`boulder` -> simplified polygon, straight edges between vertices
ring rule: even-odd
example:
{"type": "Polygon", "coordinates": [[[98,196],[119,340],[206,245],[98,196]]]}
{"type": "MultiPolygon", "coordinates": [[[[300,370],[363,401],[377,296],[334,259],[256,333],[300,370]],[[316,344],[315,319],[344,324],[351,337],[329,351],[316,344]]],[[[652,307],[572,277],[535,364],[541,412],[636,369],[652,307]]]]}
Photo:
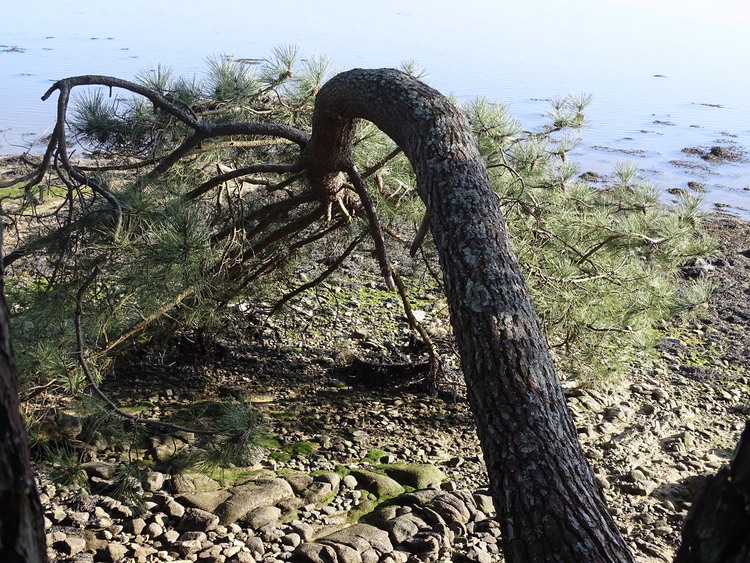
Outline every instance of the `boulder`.
{"type": "Polygon", "coordinates": [[[283,512],[278,508],[274,506],[263,506],[253,510],[241,518],[239,522],[242,526],[257,530],[269,524],[276,526],[283,512]]]}
{"type": "Polygon", "coordinates": [[[284,499],[292,497],[294,493],[289,483],[283,479],[277,478],[273,479],[252,481],[229,489],[230,497],[217,507],[216,512],[222,524],[227,525],[240,519],[252,511],[263,506],[272,506],[284,499]]]}
{"type": "Polygon", "coordinates": [[[184,473],[173,476],[172,481],[172,488],[176,494],[186,494],[198,492],[213,491],[220,489],[219,483],[204,474],[196,473],[184,473]]]}
{"type": "Polygon", "coordinates": [[[221,504],[231,497],[231,493],[226,490],[218,490],[214,491],[199,492],[181,495],[178,499],[182,505],[189,507],[198,508],[210,512],[214,512],[217,508],[221,504]]]}
{"type": "Polygon", "coordinates": [[[389,476],[402,485],[408,486],[417,489],[423,489],[433,487],[438,487],[443,481],[447,479],[447,475],[437,467],[431,464],[414,464],[392,464],[383,467],[383,471],[389,476]]]}
{"type": "Polygon", "coordinates": [[[200,531],[207,532],[216,528],[219,523],[219,517],[207,511],[192,507],[187,508],[177,527],[177,531],[200,531]]]}
{"type": "Polygon", "coordinates": [[[361,553],[371,548],[383,554],[391,552],[394,548],[387,532],[367,524],[358,523],[335,532],[319,539],[318,541],[329,544],[333,544],[337,543],[349,546],[361,553]]]}
{"type": "Polygon", "coordinates": [[[395,480],[390,477],[369,471],[365,470],[355,470],[350,473],[357,479],[359,486],[370,492],[379,498],[396,496],[404,492],[404,488],[395,480]]]}

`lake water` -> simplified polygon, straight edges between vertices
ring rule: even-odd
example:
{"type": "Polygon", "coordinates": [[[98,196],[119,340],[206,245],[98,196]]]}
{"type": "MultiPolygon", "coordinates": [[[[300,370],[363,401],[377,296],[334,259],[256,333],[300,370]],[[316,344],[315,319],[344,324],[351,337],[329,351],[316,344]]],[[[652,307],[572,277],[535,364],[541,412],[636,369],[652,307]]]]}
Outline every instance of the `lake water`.
{"type": "Polygon", "coordinates": [[[329,55],[336,68],[396,66],[411,58],[428,71],[427,82],[442,91],[466,100],[479,95],[509,103],[512,114],[530,127],[538,123],[550,97],[572,93],[594,95],[588,114],[590,123],[574,156],[583,171],[609,174],[617,161],[634,160],[648,178],[661,187],[669,201],[667,190],[698,182],[705,185],[707,208],[724,204],[750,218],[750,165],[747,161],[711,164],[681,149],[723,147],[736,151],[750,150],[750,81],[747,59],[750,54],[750,5],[743,0],[510,0],[449,2],[442,0],[356,2],[352,0],[257,2],[246,0],[183,0],[177,3],[160,0],[131,0],[119,3],[64,0],[30,0],[23,4],[3,0],[0,14],[0,154],[22,153],[23,144],[49,131],[54,119],[54,101],[40,102],[40,97],[55,79],[82,74],[105,74],[126,78],[162,63],[183,74],[201,74],[207,56],[225,54],[243,58],[263,58],[277,45],[294,44],[308,55],[329,55]]]}

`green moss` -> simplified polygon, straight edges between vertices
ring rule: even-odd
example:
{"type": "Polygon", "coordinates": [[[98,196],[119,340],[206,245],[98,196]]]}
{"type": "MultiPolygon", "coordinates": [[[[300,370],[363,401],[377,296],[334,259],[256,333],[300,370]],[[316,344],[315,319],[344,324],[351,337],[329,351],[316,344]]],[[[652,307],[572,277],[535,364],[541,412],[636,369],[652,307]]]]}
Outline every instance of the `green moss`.
{"type": "Polygon", "coordinates": [[[347,517],[347,521],[350,523],[355,523],[374,510],[379,505],[378,498],[373,494],[367,491],[362,491],[362,496],[359,504],[348,512],[347,517]]]}
{"type": "Polygon", "coordinates": [[[222,487],[230,487],[242,482],[246,482],[253,479],[268,478],[271,472],[267,469],[256,469],[252,470],[245,468],[231,468],[215,467],[202,464],[195,467],[195,470],[219,482],[222,487]]]}
{"type": "Polygon", "coordinates": [[[388,455],[388,452],[378,449],[371,449],[362,459],[361,461],[373,464],[379,464],[382,458],[388,455]]]}
{"type": "Polygon", "coordinates": [[[288,453],[281,451],[277,451],[269,453],[269,459],[279,462],[285,463],[290,461],[292,456],[288,453]]]}
{"type": "Polygon", "coordinates": [[[320,444],[309,441],[299,441],[287,445],[282,448],[283,451],[293,456],[303,456],[312,454],[320,448],[320,444]]]}

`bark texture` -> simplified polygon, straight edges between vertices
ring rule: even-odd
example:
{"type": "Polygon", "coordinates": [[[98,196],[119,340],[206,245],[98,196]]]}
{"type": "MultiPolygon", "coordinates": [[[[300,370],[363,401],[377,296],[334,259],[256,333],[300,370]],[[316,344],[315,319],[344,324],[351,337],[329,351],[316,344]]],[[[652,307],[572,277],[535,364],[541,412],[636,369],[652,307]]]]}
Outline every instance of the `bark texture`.
{"type": "Polygon", "coordinates": [[[719,471],[716,476],[710,478],[694,500],[683,527],[682,542],[674,563],[747,563],[750,559],[750,420],[744,430],[730,466],[719,471]]]}
{"type": "Polygon", "coordinates": [[[634,560],[612,519],[583,454],[534,308],[510,244],[506,224],[465,116],[443,95],[408,75],[392,69],[367,70],[357,69],[333,77],[318,93],[313,121],[313,135],[303,157],[312,181],[326,183],[334,173],[353,168],[351,140],[356,118],[368,119],[380,128],[402,148],[416,172],[419,193],[426,205],[443,272],[453,326],[460,352],[462,366],[503,534],[503,551],[508,562],[628,562],[634,560]]]}
{"type": "MultiPolygon", "coordinates": [[[[30,465],[28,442],[20,414],[14,360],[10,341],[8,308],[4,297],[2,269],[0,265],[0,561],[4,563],[34,563],[47,561],[42,509],[36,489],[33,472],[30,465]]],[[[0,248],[3,242],[0,230],[0,248]]]]}

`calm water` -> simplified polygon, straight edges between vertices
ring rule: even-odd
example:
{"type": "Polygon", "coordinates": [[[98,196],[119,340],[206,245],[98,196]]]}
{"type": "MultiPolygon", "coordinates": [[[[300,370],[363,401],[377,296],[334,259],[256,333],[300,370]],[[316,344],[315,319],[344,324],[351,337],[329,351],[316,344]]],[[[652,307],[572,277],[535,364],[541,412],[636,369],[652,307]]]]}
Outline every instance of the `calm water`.
{"type": "Polygon", "coordinates": [[[701,159],[681,152],[682,148],[722,146],[750,151],[750,78],[746,69],[750,45],[750,9],[743,0],[597,0],[456,1],[430,0],[360,2],[335,0],[264,2],[233,0],[186,0],[176,3],[159,0],[132,0],[120,3],[62,0],[31,0],[23,4],[1,0],[0,27],[0,154],[22,153],[22,142],[43,134],[53,123],[55,101],[41,102],[39,98],[55,79],[80,74],[108,74],[126,78],[162,63],[183,74],[201,74],[206,58],[219,53],[244,58],[262,58],[279,44],[297,44],[305,54],[328,55],[337,68],[395,66],[410,58],[428,70],[428,83],[465,100],[480,95],[509,103],[513,115],[532,127],[547,108],[544,98],[571,93],[591,93],[595,98],[588,112],[590,123],[575,157],[583,170],[607,174],[617,161],[634,160],[661,189],[686,188],[688,180],[705,183],[707,204],[729,204],[750,217],[750,163],[730,163],[707,166],[701,159]],[[674,166],[674,160],[690,166],[674,166]]]}

